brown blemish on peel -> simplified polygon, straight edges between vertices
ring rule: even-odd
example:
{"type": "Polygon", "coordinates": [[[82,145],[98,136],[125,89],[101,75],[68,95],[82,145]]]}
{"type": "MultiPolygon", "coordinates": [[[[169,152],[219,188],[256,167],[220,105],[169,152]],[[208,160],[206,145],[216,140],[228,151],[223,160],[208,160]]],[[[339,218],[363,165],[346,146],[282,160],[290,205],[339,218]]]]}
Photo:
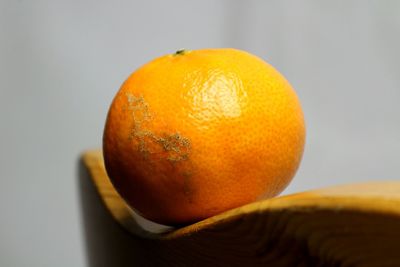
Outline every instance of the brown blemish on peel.
{"type": "Polygon", "coordinates": [[[181,166],[184,170],[182,175],[183,181],[183,190],[185,195],[189,196],[189,202],[191,198],[190,196],[192,192],[190,186],[190,179],[192,175],[192,169],[188,160],[191,150],[191,140],[183,136],[179,132],[171,133],[163,133],[158,135],[146,128],[146,122],[151,121],[152,115],[149,110],[148,104],[142,96],[137,97],[130,93],[126,93],[128,105],[124,110],[128,110],[131,114],[133,118],[133,124],[128,137],[131,140],[137,140],[138,144],[138,150],[145,160],[150,161],[149,155],[152,153],[157,153],[157,151],[150,151],[152,146],[154,150],[154,145],[158,146],[160,150],[166,153],[165,159],[175,168],[177,164],[187,162],[181,166]]]}
{"type": "Polygon", "coordinates": [[[190,186],[190,182],[192,175],[193,174],[189,171],[187,171],[183,173],[184,183],[184,187],[183,187],[185,195],[190,196],[192,195],[192,191],[190,186]]]}
{"type": "Polygon", "coordinates": [[[143,97],[144,96],[136,97],[134,95],[126,93],[126,97],[127,95],[128,105],[128,110],[131,111],[134,121],[134,129],[139,129],[144,121],[149,121],[151,118],[148,106],[143,97]]]}
{"type": "Polygon", "coordinates": [[[128,109],[131,113],[134,121],[133,126],[128,138],[133,139],[134,138],[139,141],[138,149],[145,157],[150,152],[148,147],[147,142],[152,142],[160,145],[163,150],[168,153],[167,159],[172,162],[178,162],[188,159],[191,148],[191,144],[189,139],[183,136],[178,132],[170,134],[164,133],[161,135],[157,135],[143,126],[144,123],[150,121],[152,117],[149,111],[149,108],[147,103],[142,96],[137,97],[131,94],[127,93],[128,109]]]}
{"type": "Polygon", "coordinates": [[[164,151],[168,152],[168,156],[167,159],[172,162],[176,162],[189,159],[188,158],[191,147],[190,141],[189,139],[182,136],[178,133],[174,133],[174,134],[163,136],[165,137],[160,137],[156,139],[157,142],[162,145],[164,151]]]}

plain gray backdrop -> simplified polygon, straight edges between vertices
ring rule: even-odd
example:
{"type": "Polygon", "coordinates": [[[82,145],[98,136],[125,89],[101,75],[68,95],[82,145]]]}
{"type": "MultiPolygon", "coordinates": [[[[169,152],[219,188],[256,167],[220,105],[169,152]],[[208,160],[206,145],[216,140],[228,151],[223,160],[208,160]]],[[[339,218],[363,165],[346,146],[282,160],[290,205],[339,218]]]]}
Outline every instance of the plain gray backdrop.
{"type": "Polygon", "coordinates": [[[285,75],[295,88],[303,104],[307,125],[307,144],[302,164],[296,177],[284,193],[288,193],[337,184],[371,180],[399,179],[400,129],[400,1],[222,1],[211,0],[195,1],[50,1],[0,0],[0,248],[0,266],[28,266],[32,267],[61,266],[86,266],[85,250],[77,185],[77,160],[82,150],[100,147],[104,121],[109,104],[124,79],[138,67],[153,58],[182,48],[231,47],[247,50],[267,60],[285,75]]]}

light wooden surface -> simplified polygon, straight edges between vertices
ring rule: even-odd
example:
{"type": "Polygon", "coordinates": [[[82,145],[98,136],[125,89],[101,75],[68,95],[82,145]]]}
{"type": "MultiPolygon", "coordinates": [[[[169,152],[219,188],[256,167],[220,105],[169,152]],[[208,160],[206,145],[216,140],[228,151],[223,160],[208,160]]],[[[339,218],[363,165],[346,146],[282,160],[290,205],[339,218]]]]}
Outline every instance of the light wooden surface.
{"type": "Polygon", "coordinates": [[[80,166],[80,187],[86,238],[89,266],[291,266],[349,266],[383,267],[387,266],[400,267],[400,181],[374,182],[333,187],[265,200],[247,205],[179,229],[164,228],[140,218],[129,209],[114,189],[108,178],[104,168],[101,151],[89,151],[83,154],[80,166]]]}

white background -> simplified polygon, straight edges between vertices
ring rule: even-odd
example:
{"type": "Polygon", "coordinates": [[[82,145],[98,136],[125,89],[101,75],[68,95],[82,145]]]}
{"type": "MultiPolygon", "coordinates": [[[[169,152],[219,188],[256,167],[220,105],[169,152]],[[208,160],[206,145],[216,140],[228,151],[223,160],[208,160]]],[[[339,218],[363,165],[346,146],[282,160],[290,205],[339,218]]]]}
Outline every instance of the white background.
{"type": "Polygon", "coordinates": [[[209,47],[233,47],[247,50],[265,59],[282,72],[296,89],[304,108],[308,131],[305,155],[299,172],[285,194],[329,185],[377,179],[399,179],[400,129],[400,1],[394,1],[196,1],[50,1],[0,0],[0,266],[29,266],[33,267],[60,266],[86,266],[77,184],[77,160],[82,150],[100,147],[103,125],[109,103],[122,82],[137,67],[157,56],[175,51],[180,48],[195,49],[209,47]]]}

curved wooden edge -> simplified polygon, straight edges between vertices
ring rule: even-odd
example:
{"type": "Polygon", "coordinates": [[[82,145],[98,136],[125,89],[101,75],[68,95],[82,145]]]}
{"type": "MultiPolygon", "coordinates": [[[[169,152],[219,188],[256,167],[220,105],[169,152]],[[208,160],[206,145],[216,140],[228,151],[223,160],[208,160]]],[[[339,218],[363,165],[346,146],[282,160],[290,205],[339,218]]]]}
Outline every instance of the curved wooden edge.
{"type": "Polygon", "coordinates": [[[104,167],[102,152],[98,150],[84,152],[81,159],[87,168],[96,187],[105,205],[115,220],[133,234],[146,238],[168,240],[189,236],[207,229],[211,229],[217,227],[221,224],[254,214],[279,212],[294,213],[299,211],[306,212],[329,211],[339,212],[348,211],[354,211],[362,213],[391,215],[400,217],[400,181],[372,182],[367,183],[338,186],[304,192],[265,200],[249,204],[220,214],[194,224],[177,229],[156,224],[146,220],[135,214],[125,203],[115,190],[108,177],[104,167]]]}

